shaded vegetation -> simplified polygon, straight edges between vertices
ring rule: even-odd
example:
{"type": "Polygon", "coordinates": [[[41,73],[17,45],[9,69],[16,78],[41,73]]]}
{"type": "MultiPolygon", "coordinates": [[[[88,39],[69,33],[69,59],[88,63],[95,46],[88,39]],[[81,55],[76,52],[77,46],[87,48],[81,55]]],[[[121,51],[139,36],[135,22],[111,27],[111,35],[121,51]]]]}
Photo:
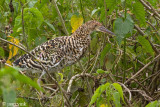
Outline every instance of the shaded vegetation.
{"type": "Polygon", "coordinates": [[[0,69],[0,105],[18,104],[28,106],[49,106],[60,107],[66,105],[76,107],[78,106],[83,107],[87,106],[108,107],[113,107],[111,106],[119,107],[124,106],[129,107],[156,107],[160,106],[160,24],[160,0],[0,0],[0,69]],[[23,48],[28,52],[44,42],[53,38],[66,35],[70,35],[83,23],[93,19],[102,23],[107,28],[114,32],[116,35],[115,37],[105,34],[97,32],[93,32],[91,36],[92,40],[87,53],[80,61],[72,66],[64,68],[64,69],[55,75],[51,74],[56,80],[57,82],[53,81],[48,74],[44,76],[41,82],[41,89],[36,82],[39,76],[39,74],[26,73],[25,71],[22,72],[17,69],[7,67],[16,59],[25,53],[23,50],[8,43],[3,41],[2,38],[10,42],[23,48]],[[43,97],[38,94],[43,92],[43,97]]]}

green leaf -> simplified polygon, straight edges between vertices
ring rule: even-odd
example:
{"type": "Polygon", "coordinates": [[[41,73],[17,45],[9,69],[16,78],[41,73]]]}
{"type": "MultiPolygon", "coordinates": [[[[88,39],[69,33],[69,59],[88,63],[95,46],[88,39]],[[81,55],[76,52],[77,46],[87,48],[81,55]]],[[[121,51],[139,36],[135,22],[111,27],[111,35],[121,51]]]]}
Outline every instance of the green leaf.
{"type": "Polygon", "coordinates": [[[110,87],[110,83],[106,83],[105,86],[106,84],[106,92],[107,104],[111,105],[110,104],[110,100],[113,100],[111,99],[112,89],[110,87]]]}
{"type": "Polygon", "coordinates": [[[100,12],[101,10],[100,17],[100,21],[103,21],[105,17],[105,8],[103,7],[101,7],[100,12]]]}
{"type": "Polygon", "coordinates": [[[104,61],[105,55],[106,57],[107,51],[108,53],[111,48],[111,44],[106,44],[106,45],[100,55],[100,65],[102,66],[104,61]]]}
{"type": "Polygon", "coordinates": [[[91,17],[98,11],[100,10],[99,6],[98,8],[93,10],[91,14],[91,17]]]}
{"type": "Polygon", "coordinates": [[[63,76],[63,74],[62,73],[58,73],[58,74],[60,77],[60,81],[59,82],[60,84],[64,81],[63,76]]]}
{"type": "Polygon", "coordinates": [[[3,5],[5,2],[5,0],[0,0],[0,6],[4,6],[3,5]]]}
{"type": "Polygon", "coordinates": [[[19,107],[23,106],[26,107],[24,106],[29,107],[28,102],[27,104],[23,98],[17,98],[16,101],[17,104],[18,102],[21,106],[19,107]]]}
{"type": "Polygon", "coordinates": [[[94,95],[93,95],[89,104],[89,107],[94,103],[95,103],[97,99],[101,94],[101,87],[102,86],[98,87],[94,93],[94,95]]]}
{"type": "Polygon", "coordinates": [[[118,42],[120,44],[122,40],[126,35],[126,34],[130,32],[131,34],[134,27],[134,23],[130,15],[128,13],[126,19],[123,18],[124,16],[120,18],[117,18],[114,23],[114,31],[117,36],[115,37],[118,39],[116,39],[118,42]]]}
{"type": "MultiPolygon", "coordinates": [[[[29,1],[28,5],[31,9],[38,1],[39,0],[29,0],[29,1]]],[[[28,0],[27,0],[27,1],[28,1],[28,0]]]]}
{"type": "Polygon", "coordinates": [[[29,26],[35,28],[33,27],[38,27],[39,28],[44,20],[42,15],[40,11],[36,8],[25,8],[24,11],[24,20],[25,24],[29,26]]]}
{"type": "Polygon", "coordinates": [[[15,22],[14,27],[21,27],[22,20],[21,16],[18,16],[15,18],[15,22]]]}
{"type": "Polygon", "coordinates": [[[3,99],[4,103],[8,104],[7,103],[9,104],[12,103],[16,103],[16,91],[14,89],[10,88],[8,89],[4,88],[2,89],[3,93],[3,99]]]}
{"type": "Polygon", "coordinates": [[[160,105],[160,103],[158,106],[158,101],[157,100],[152,102],[151,102],[144,107],[159,107],[160,105]]]}
{"type": "Polygon", "coordinates": [[[119,83],[114,83],[111,85],[113,85],[115,89],[119,92],[121,99],[122,97],[123,102],[126,102],[124,100],[123,93],[121,85],[117,84],[119,83]]]}
{"type": "Polygon", "coordinates": [[[138,38],[137,38],[139,43],[143,46],[142,47],[144,50],[152,55],[154,55],[154,52],[151,45],[150,44],[148,40],[146,40],[144,36],[138,36],[138,38]]]}
{"type": "Polygon", "coordinates": [[[4,51],[2,47],[0,47],[0,57],[4,57],[5,53],[4,55],[4,51]]]}
{"type": "Polygon", "coordinates": [[[55,30],[55,29],[53,25],[47,21],[46,20],[44,21],[54,32],[55,30]]]}
{"type": "Polygon", "coordinates": [[[97,36],[96,36],[92,38],[90,45],[91,49],[91,52],[95,54],[97,52],[98,42],[97,44],[98,40],[97,36]]]}
{"type": "Polygon", "coordinates": [[[120,102],[120,96],[118,92],[113,92],[113,101],[115,105],[115,107],[121,107],[122,106],[120,102]]]}
{"type": "Polygon", "coordinates": [[[92,104],[96,102],[97,98],[99,97],[99,93],[94,93],[94,95],[93,95],[89,104],[89,107],[91,107],[92,104]]]}
{"type": "Polygon", "coordinates": [[[109,11],[106,13],[111,14],[115,8],[116,9],[117,9],[117,5],[122,2],[120,1],[122,0],[106,0],[107,8],[109,8],[109,11]]]}
{"type": "Polygon", "coordinates": [[[29,85],[30,85],[38,90],[42,90],[40,86],[39,88],[39,85],[35,82],[26,76],[25,76],[18,74],[19,75],[15,75],[16,79],[23,83],[25,83],[29,85]]]}
{"type": "Polygon", "coordinates": [[[39,85],[28,77],[20,74],[16,69],[9,67],[10,68],[1,69],[0,72],[0,77],[4,77],[3,76],[8,74],[17,79],[19,82],[28,84],[29,85],[30,85],[38,90],[42,90],[43,91],[41,87],[39,87],[39,85]]]}
{"type": "Polygon", "coordinates": [[[145,25],[146,23],[145,17],[145,13],[144,6],[138,1],[136,1],[133,5],[133,12],[138,20],[142,23],[141,24],[145,25]]]}
{"type": "Polygon", "coordinates": [[[96,72],[100,74],[105,72],[103,71],[105,70],[100,69],[99,68],[96,72]]]}
{"type": "Polygon", "coordinates": [[[107,88],[110,86],[110,83],[106,83],[106,84],[99,86],[94,93],[94,95],[93,95],[89,104],[89,107],[94,103],[96,102],[96,101],[106,89],[107,88]]]}
{"type": "Polygon", "coordinates": [[[35,42],[36,47],[37,46],[42,44],[43,43],[47,41],[47,38],[44,36],[40,37],[36,37],[35,42]]]}

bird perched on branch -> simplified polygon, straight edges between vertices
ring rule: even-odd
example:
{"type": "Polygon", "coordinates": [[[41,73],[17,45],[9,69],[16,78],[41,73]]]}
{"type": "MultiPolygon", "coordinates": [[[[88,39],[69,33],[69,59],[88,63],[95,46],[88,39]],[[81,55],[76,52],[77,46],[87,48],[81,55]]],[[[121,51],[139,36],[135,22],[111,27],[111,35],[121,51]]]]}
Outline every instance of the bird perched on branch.
{"type": "Polygon", "coordinates": [[[34,72],[43,72],[40,77],[45,74],[45,71],[41,65],[42,63],[45,68],[46,69],[51,72],[52,71],[57,71],[62,69],[67,66],[69,66],[75,63],[81,59],[84,55],[86,52],[91,40],[90,34],[94,31],[98,31],[111,34],[112,35],[114,35],[114,33],[105,28],[100,22],[93,20],[91,21],[89,21],[82,25],[70,36],[63,36],[55,38],[44,43],[30,51],[30,53],[36,57],[36,59],[32,56],[28,54],[21,56],[16,60],[13,63],[14,66],[17,66],[24,69],[25,70],[30,70],[34,72]],[[41,64],[39,63],[40,61],[41,63],[41,64]]]}

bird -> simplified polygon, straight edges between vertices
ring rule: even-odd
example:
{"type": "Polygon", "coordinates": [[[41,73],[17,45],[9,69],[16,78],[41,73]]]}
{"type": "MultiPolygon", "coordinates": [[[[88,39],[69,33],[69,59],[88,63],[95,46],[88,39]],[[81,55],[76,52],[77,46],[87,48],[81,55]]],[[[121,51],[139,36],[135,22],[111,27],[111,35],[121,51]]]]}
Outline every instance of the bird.
{"type": "Polygon", "coordinates": [[[107,33],[111,35],[115,35],[113,32],[105,28],[102,23],[99,22],[95,20],[91,20],[83,24],[73,33],[69,36],[63,36],[57,37],[53,39],[47,41],[36,47],[32,50],[29,52],[36,57],[36,59],[32,56],[29,54],[25,54],[21,56],[12,63],[14,67],[15,65],[23,70],[28,70],[34,72],[38,72],[42,73],[40,77],[38,78],[40,78],[47,72],[43,69],[42,65],[44,66],[46,70],[50,72],[54,72],[60,70],[62,70],[64,67],[72,65],[79,61],[85,54],[86,53],[91,41],[91,37],[90,35],[93,31],[97,31],[107,33]],[[39,62],[40,60],[41,64],[39,62]]]}

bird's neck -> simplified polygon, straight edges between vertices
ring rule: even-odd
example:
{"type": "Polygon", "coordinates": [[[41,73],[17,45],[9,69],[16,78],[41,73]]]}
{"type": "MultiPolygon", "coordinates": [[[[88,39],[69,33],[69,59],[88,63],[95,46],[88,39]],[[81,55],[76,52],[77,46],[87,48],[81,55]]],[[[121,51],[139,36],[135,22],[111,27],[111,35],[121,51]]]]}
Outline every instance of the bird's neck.
{"type": "Polygon", "coordinates": [[[81,26],[71,35],[77,38],[86,38],[90,37],[91,32],[92,33],[91,29],[90,31],[86,25],[83,25],[81,26]]]}

